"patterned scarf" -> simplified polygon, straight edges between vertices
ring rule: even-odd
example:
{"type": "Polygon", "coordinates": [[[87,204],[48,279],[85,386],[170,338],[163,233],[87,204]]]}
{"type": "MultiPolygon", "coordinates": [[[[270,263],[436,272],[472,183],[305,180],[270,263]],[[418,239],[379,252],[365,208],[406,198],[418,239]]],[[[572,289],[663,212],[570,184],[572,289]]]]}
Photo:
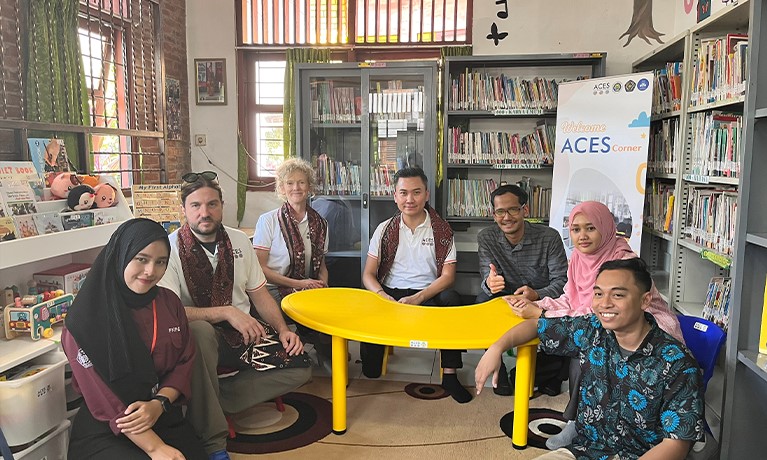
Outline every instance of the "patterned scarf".
{"type": "Polygon", "coordinates": [[[234,275],[234,262],[232,244],[222,224],[219,229],[216,238],[218,257],[218,263],[214,274],[212,266],[202,247],[191,231],[188,222],[179,229],[178,249],[186,283],[195,306],[201,307],[231,305],[234,275]]]}
{"type": "MultiPolygon", "coordinates": [[[[379,265],[377,275],[377,280],[382,284],[384,280],[389,273],[393,265],[399,242],[399,234],[401,218],[401,213],[397,213],[388,223],[383,232],[381,241],[379,265]]],[[[427,204],[426,209],[429,215],[434,235],[435,248],[437,271],[437,277],[441,276],[444,263],[452,246],[453,232],[448,222],[441,218],[437,212],[427,204]]]]}
{"type": "MultiPolygon", "coordinates": [[[[279,209],[278,216],[280,229],[286,244],[290,258],[290,265],[287,277],[294,279],[303,279],[307,278],[305,273],[306,255],[303,238],[299,230],[299,224],[291,207],[287,202],[279,209]]],[[[325,254],[325,241],[327,233],[327,222],[318,212],[307,206],[306,211],[308,219],[309,235],[311,246],[311,257],[309,278],[316,278],[325,254]]],[[[295,291],[296,289],[282,286],[278,288],[281,295],[285,296],[295,291]]]]}

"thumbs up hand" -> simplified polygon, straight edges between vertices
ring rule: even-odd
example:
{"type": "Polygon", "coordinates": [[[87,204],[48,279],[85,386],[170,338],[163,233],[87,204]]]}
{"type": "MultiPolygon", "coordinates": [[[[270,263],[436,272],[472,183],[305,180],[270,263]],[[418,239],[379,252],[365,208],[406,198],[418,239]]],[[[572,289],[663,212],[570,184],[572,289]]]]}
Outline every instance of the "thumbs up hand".
{"type": "Polygon", "coordinates": [[[490,273],[485,281],[492,294],[495,294],[501,291],[505,288],[505,281],[502,275],[499,275],[495,266],[492,263],[489,265],[490,269],[490,273]]]}

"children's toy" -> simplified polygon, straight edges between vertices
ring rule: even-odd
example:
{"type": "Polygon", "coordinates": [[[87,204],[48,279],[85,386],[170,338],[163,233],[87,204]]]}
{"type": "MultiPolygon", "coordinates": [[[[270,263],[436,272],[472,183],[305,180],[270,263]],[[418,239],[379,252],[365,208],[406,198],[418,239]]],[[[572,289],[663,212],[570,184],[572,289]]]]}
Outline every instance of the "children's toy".
{"type": "Polygon", "coordinates": [[[88,174],[90,175],[86,175],[78,174],[77,178],[80,184],[89,185],[95,189],[100,183],[99,176],[88,174]]]}
{"type": "Polygon", "coordinates": [[[116,205],[116,201],[117,195],[116,189],[111,185],[107,183],[100,183],[95,188],[95,200],[94,207],[101,208],[105,208],[110,207],[116,205]]]}
{"type": "Polygon", "coordinates": [[[77,175],[69,172],[64,172],[54,175],[53,177],[49,177],[50,187],[51,193],[55,199],[66,199],[72,189],[81,184],[81,182],[77,175]]]}
{"type": "Polygon", "coordinates": [[[67,200],[67,205],[71,210],[79,211],[91,209],[95,200],[95,192],[93,188],[87,185],[78,185],[70,190],[67,200]]]}
{"type": "Polygon", "coordinates": [[[42,301],[43,295],[25,297],[33,297],[40,302],[30,305],[22,305],[22,298],[17,297],[15,303],[5,307],[3,311],[4,327],[6,339],[12,339],[22,334],[30,334],[33,341],[42,338],[50,338],[53,334],[52,326],[57,323],[63,322],[74,298],[72,294],[62,294],[48,301],[42,301]]]}

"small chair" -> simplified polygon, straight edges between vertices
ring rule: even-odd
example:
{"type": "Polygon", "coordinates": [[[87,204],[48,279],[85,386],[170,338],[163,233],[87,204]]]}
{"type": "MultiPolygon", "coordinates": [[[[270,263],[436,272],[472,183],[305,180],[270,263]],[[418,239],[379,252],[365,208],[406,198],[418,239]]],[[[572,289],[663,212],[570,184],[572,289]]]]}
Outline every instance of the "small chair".
{"type": "MultiPolygon", "coordinates": [[[[726,334],[719,326],[712,322],[704,319],[692,316],[678,315],[681,330],[687,346],[703,371],[703,385],[704,395],[708,383],[713,375],[717,359],[721,349],[726,339],[726,334]]],[[[686,460],[705,460],[714,458],[717,448],[717,444],[707,422],[704,419],[705,429],[705,440],[695,443],[686,460]]]]}
{"type": "Polygon", "coordinates": [[[726,334],[719,326],[712,322],[701,318],[691,316],[679,315],[678,319],[680,323],[682,333],[687,346],[703,371],[703,382],[704,392],[713,374],[717,359],[721,349],[726,339],[726,334]]]}

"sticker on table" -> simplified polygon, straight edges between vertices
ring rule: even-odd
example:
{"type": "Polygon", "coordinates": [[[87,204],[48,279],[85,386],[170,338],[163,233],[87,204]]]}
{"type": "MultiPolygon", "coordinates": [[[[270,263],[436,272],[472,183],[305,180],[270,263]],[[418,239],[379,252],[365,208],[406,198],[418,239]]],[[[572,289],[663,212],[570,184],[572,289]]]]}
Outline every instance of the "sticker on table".
{"type": "Polygon", "coordinates": [[[410,347],[413,348],[428,348],[428,342],[426,341],[412,340],[410,342],[410,347]]]}

